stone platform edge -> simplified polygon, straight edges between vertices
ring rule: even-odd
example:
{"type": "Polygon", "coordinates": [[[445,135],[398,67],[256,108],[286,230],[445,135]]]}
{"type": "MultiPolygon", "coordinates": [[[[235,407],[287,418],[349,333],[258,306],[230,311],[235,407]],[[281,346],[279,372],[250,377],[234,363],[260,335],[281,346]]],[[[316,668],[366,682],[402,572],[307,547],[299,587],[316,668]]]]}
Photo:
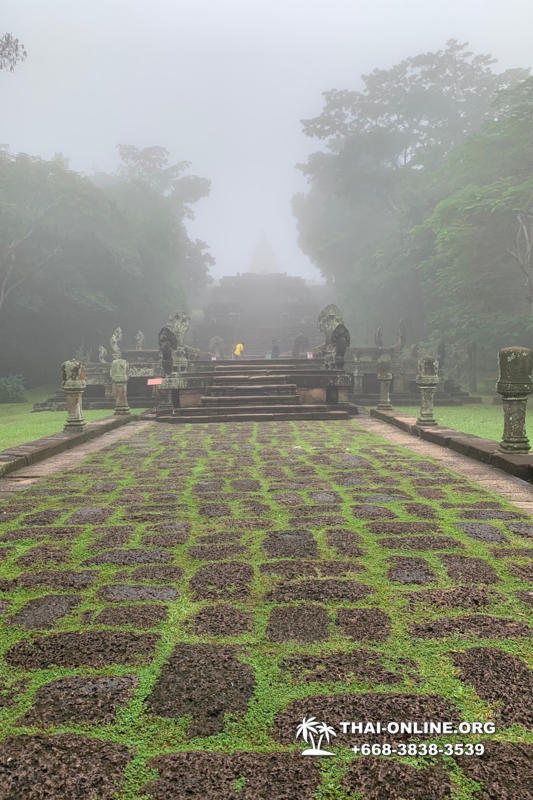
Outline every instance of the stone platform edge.
{"type": "Polygon", "coordinates": [[[82,432],[69,433],[63,431],[42,438],[0,451],[0,476],[4,476],[14,471],[28,466],[59,454],[133,421],[137,421],[141,418],[136,415],[114,415],[89,423],[82,432]]]}
{"type": "Polygon", "coordinates": [[[523,480],[533,483],[533,454],[520,454],[504,453],[499,450],[499,443],[493,440],[483,438],[438,425],[428,427],[417,425],[415,418],[400,415],[376,409],[370,409],[370,416],[393,425],[415,436],[455,451],[466,456],[497,468],[523,480]]]}

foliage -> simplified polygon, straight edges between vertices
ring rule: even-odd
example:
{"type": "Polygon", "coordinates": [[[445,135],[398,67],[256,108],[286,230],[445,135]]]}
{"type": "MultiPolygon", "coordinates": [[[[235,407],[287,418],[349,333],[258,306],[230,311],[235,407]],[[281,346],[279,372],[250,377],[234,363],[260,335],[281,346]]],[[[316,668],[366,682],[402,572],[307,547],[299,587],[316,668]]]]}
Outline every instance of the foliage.
{"type": "Polygon", "coordinates": [[[495,61],[490,55],[476,55],[466,49],[467,45],[449,39],[444,50],[408,58],[388,70],[375,69],[371,74],[362,76],[364,91],[333,90],[325,93],[326,104],[320,116],[303,122],[305,134],[322,139],[361,137],[367,135],[373,152],[383,164],[403,166],[413,163],[424,164],[452,148],[459,141],[475,130],[489,114],[489,105],[495,93],[515,84],[527,76],[523,70],[509,70],[498,76],[490,70],[495,61]]]}
{"type": "Polygon", "coordinates": [[[487,347],[523,331],[529,308],[523,303],[524,287],[531,276],[527,238],[533,231],[528,214],[533,157],[531,116],[533,92],[527,70],[515,69],[495,74],[491,56],[470,53],[465,46],[451,39],[443,50],[411,57],[390,68],[362,76],[363,91],[333,90],[325,93],[325,106],[320,116],[303,122],[304,132],[325,142],[325,150],[312,154],[304,165],[298,165],[309,181],[309,191],[292,199],[302,248],[342,295],[345,314],[357,340],[370,343],[377,325],[382,325],[390,342],[400,318],[407,320],[408,342],[423,338],[460,340],[465,349],[473,336],[487,347]],[[519,212],[526,223],[518,233],[519,212]]]}
{"type": "Polygon", "coordinates": [[[27,53],[23,45],[18,39],[13,37],[10,33],[5,33],[0,39],[0,70],[8,70],[13,72],[16,65],[27,57],[27,53]]]}
{"type": "Polygon", "coordinates": [[[0,329],[5,344],[0,359],[0,375],[21,367],[34,383],[45,380],[62,360],[73,355],[71,343],[93,353],[119,323],[130,338],[140,326],[151,340],[170,312],[187,303],[187,292],[208,281],[208,270],[213,261],[204,242],[190,239],[184,221],[192,216],[190,205],[208,192],[209,183],[193,176],[178,176],[187,164],[167,167],[168,153],[162,148],[148,148],[143,152],[131,147],[125,149],[126,162],[116,175],[100,175],[91,180],[72,171],[61,153],[49,161],[23,154],[0,153],[0,329]],[[172,173],[171,183],[161,177],[172,173]]]}
{"type": "Polygon", "coordinates": [[[415,233],[419,240],[425,240],[426,257],[418,264],[431,327],[448,333],[451,338],[492,351],[504,345],[529,343],[533,335],[533,181],[531,177],[533,162],[533,136],[531,126],[533,118],[533,77],[499,98],[499,117],[470,138],[445,162],[440,175],[449,192],[435,207],[415,233]]]}
{"type": "Polygon", "coordinates": [[[137,183],[149,188],[156,193],[170,198],[175,209],[183,208],[185,217],[194,218],[193,211],[185,204],[194,202],[209,194],[210,183],[208,180],[192,175],[182,175],[184,171],[190,167],[190,162],[186,161],[179,162],[173,165],[168,165],[169,153],[165,148],[158,146],[149,147],[141,149],[131,145],[119,145],[118,150],[122,163],[117,174],[130,183],[137,183]]]}
{"type": "Polygon", "coordinates": [[[5,377],[0,377],[0,403],[25,403],[25,390],[23,376],[19,375],[12,375],[5,377]]]}

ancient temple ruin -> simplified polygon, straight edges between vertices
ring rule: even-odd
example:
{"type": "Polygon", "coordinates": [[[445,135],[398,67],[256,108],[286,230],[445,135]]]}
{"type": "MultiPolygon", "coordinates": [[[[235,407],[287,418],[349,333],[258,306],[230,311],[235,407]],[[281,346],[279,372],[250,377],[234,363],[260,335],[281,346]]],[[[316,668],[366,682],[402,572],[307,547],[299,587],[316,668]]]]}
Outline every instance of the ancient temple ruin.
{"type": "Polygon", "coordinates": [[[314,285],[297,276],[280,273],[264,274],[251,272],[222,277],[205,295],[202,308],[192,314],[191,331],[191,342],[202,351],[207,351],[215,337],[221,341],[223,354],[229,358],[236,343],[243,341],[247,355],[264,356],[271,352],[273,339],[277,341],[281,353],[291,353],[296,336],[302,334],[308,338],[311,347],[319,344],[322,338],[316,322],[320,310],[328,301],[331,291],[326,285],[314,285]]]}
{"type": "MultiPolygon", "coordinates": [[[[86,363],[85,408],[115,408],[116,383],[112,377],[114,363],[119,359],[128,364],[127,393],[129,408],[152,409],[158,418],[170,421],[205,421],[230,419],[301,418],[331,418],[357,413],[357,406],[371,406],[383,402],[380,372],[387,361],[388,389],[396,406],[418,403],[416,346],[407,349],[401,324],[396,343],[385,345],[379,328],[374,347],[361,347],[352,343],[341,309],[332,303],[320,307],[318,302],[326,287],[311,287],[301,278],[279,273],[269,274],[247,273],[224,278],[213,289],[201,313],[180,311],[172,314],[160,330],[156,348],[146,348],[144,332],[137,331],[134,346],[124,348],[122,330],[117,326],[109,340],[109,347],[99,346],[98,361],[86,363]],[[244,356],[236,362],[230,357],[237,342],[244,342],[244,356]]],[[[451,381],[443,380],[438,386],[436,404],[457,404],[476,401],[451,381]]],[[[65,394],[59,390],[51,399],[35,406],[34,411],[65,408],[65,394]]]]}

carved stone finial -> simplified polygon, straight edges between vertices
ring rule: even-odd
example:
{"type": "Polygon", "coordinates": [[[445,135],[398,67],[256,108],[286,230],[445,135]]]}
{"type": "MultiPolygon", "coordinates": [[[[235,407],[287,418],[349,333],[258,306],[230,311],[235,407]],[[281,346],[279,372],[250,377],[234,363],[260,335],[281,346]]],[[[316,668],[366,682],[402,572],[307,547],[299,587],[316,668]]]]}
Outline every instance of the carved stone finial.
{"type": "Polygon", "coordinates": [[[117,327],[114,331],[110,338],[110,343],[112,354],[113,359],[121,358],[120,344],[122,340],[122,331],[120,327],[117,327]]]}
{"type": "Polygon", "coordinates": [[[62,389],[84,389],[86,385],[85,378],[86,371],[85,366],[75,359],[64,361],[61,368],[62,370],[62,389]]]}
{"type": "Polygon", "coordinates": [[[108,352],[106,348],[102,345],[100,345],[98,351],[98,356],[99,362],[103,364],[107,363],[107,358],[108,352]]]}
{"type": "Polygon", "coordinates": [[[137,350],[142,350],[144,347],[145,340],[145,336],[143,332],[140,330],[138,330],[135,337],[136,347],[137,350]]]}
{"type": "Polygon", "coordinates": [[[114,359],[110,367],[110,376],[113,383],[127,382],[129,373],[129,365],[126,360],[121,358],[122,359],[114,359]]]}

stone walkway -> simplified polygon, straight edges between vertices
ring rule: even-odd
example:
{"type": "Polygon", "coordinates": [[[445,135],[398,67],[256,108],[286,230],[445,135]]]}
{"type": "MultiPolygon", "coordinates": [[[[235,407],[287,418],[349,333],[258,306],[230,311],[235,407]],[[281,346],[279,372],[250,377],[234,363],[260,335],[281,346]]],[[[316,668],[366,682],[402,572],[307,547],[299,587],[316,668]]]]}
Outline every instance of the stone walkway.
{"type": "Polygon", "coordinates": [[[129,426],[85,447],[84,459],[65,462],[21,491],[6,491],[0,506],[0,608],[3,614],[0,698],[0,800],[181,800],[187,798],[303,800],[529,800],[533,759],[531,641],[527,618],[531,597],[532,518],[488,489],[499,488],[527,508],[526,486],[504,475],[486,490],[479,463],[466,477],[443,467],[455,453],[434,461],[428,445],[376,421],[364,418],[340,422],[288,422],[180,427],[143,423],[133,431],[129,426]],[[422,736],[363,734],[340,723],[362,721],[494,723],[495,732],[422,736]],[[318,743],[310,716],[330,727],[321,743],[335,758],[302,758],[302,750],[318,743]],[[356,755],[350,748],[372,743],[396,748],[395,756],[356,755]],[[472,755],[456,745],[484,746],[484,755],[472,755]],[[307,743],[295,736],[305,717],[307,743]],[[422,752],[430,742],[440,751],[422,752]]]}
{"type": "Polygon", "coordinates": [[[365,416],[358,419],[358,424],[368,430],[382,436],[391,442],[402,446],[421,456],[438,460],[445,467],[456,472],[470,480],[489,490],[498,494],[528,514],[533,514],[533,486],[529,483],[509,475],[499,470],[440,446],[415,437],[393,426],[370,417],[365,416]]]}
{"type": "Polygon", "coordinates": [[[87,456],[124,439],[128,438],[153,423],[149,422],[132,422],[128,426],[117,429],[80,445],[73,449],[34,464],[23,469],[14,471],[5,476],[0,478],[0,499],[7,497],[11,493],[28,488],[42,479],[54,474],[65,471],[84,460],[87,456]]]}

